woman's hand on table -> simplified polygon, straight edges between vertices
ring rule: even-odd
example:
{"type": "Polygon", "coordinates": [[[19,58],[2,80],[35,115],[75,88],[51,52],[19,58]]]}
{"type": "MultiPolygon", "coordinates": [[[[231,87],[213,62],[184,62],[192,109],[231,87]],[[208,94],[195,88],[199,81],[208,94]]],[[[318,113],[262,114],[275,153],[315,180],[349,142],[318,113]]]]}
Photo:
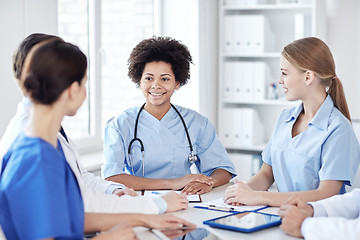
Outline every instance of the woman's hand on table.
{"type": "Polygon", "coordinates": [[[173,189],[175,190],[184,188],[184,187],[193,182],[196,182],[204,184],[211,186],[213,186],[214,182],[212,178],[207,176],[203,174],[186,174],[188,175],[174,179],[170,180],[173,182],[173,189]]]}
{"type": "Polygon", "coordinates": [[[209,185],[205,183],[197,182],[192,182],[188,184],[187,184],[182,191],[182,193],[184,193],[188,195],[199,194],[197,195],[204,194],[211,191],[214,185],[214,184],[209,185]]]}
{"type": "Polygon", "coordinates": [[[250,188],[249,186],[242,182],[236,182],[236,183],[228,187],[225,192],[224,197],[224,202],[231,205],[257,205],[258,203],[258,196],[257,192],[250,188]]]}

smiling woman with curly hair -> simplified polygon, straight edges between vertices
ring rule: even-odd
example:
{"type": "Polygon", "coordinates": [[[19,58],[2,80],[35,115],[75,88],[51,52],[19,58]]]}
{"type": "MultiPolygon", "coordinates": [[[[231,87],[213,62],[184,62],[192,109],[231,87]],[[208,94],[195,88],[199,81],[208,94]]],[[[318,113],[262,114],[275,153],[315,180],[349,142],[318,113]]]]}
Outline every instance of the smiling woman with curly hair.
{"type": "Polygon", "coordinates": [[[109,121],[105,129],[104,148],[105,163],[102,170],[103,176],[109,180],[123,183],[136,190],[151,189],[181,189],[188,194],[202,194],[208,192],[214,187],[227,183],[235,173],[234,167],[228,157],[224,148],[216,135],[215,129],[208,119],[194,111],[183,107],[172,105],[170,101],[173,93],[190,80],[190,65],[193,59],[187,47],[177,40],[167,37],[154,37],[142,41],[134,48],[128,60],[129,70],[128,74],[132,81],[141,89],[146,101],[142,107],[134,107],[125,111],[109,121]],[[194,163],[199,170],[199,174],[191,174],[190,166],[194,163]]]}

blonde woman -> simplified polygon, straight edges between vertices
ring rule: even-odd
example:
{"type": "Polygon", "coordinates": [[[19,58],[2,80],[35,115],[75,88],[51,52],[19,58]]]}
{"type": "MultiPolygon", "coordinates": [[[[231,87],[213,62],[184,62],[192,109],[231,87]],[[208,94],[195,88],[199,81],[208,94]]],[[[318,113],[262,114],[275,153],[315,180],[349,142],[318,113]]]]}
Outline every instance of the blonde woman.
{"type": "Polygon", "coordinates": [[[335,71],[335,65],[333,57],[329,48],[322,40],[312,37],[297,40],[287,45],[282,51],[280,63],[281,76],[279,82],[283,87],[287,100],[292,101],[301,100],[302,102],[299,106],[283,111],[280,115],[269,142],[262,154],[263,164],[259,172],[252,177],[247,183],[237,183],[227,188],[224,199],[228,204],[243,204],[252,205],[263,204],[273,206],[279,206],[293,194],[306,201],[315,201],[339,194],[345,193],[345,185],[350,185],[360,160],[360,147],[351,125],[351,120],[342,85],[335,71]],[[275,182],[279,192],[268,192],[267,190],[275,182]]]}

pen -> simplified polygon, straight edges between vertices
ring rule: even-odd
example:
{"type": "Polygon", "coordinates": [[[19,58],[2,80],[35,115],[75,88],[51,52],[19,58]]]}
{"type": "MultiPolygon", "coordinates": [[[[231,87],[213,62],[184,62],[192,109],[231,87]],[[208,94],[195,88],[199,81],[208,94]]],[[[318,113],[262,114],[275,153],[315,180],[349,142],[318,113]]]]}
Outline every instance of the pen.
{"type": "Polygon", "coordinates": [[[209,208],[210,209],[224,211],[229,211],[229,212],[234,210],[234,208],[232,207],[219,206],[213,205],[209,205],[208,209],[209,208]]]}
{"type": "Polygon", "coordinates": [[[152,191],[152,194],[161,195],[159,192],[152,191]]]}
{"type": "MultiPolygon", "coordinates": [[[[196,225],[195,227],[183,226],[184,227],[174,228],[159,228],[155,230],[163,231],[167,231],[180,230],[196,229],[197,229],[196,225]]],[[[153,230],[155,229],[150,229],[153,230]]]]}

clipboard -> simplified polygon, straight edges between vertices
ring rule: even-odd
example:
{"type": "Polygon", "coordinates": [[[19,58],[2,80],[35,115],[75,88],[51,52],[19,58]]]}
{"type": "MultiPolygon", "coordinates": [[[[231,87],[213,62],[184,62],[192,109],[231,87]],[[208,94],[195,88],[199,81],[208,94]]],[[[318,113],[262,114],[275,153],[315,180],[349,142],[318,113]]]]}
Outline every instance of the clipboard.
{"type": "Polygon", "coordinates": [[[194,208],[198,208],[202,209],[211,210],[217,211],[228,212],[238,213],[246,211],[256,211],[268,208],[268,206],[263,205],[251,206],[243,205],[239,206],[235,206],[229,205],[225,203],[224,202],[222,198],[220,198],[215,200],[214,200],[199,204],[200,205],[195,205],[194,208]]]}

